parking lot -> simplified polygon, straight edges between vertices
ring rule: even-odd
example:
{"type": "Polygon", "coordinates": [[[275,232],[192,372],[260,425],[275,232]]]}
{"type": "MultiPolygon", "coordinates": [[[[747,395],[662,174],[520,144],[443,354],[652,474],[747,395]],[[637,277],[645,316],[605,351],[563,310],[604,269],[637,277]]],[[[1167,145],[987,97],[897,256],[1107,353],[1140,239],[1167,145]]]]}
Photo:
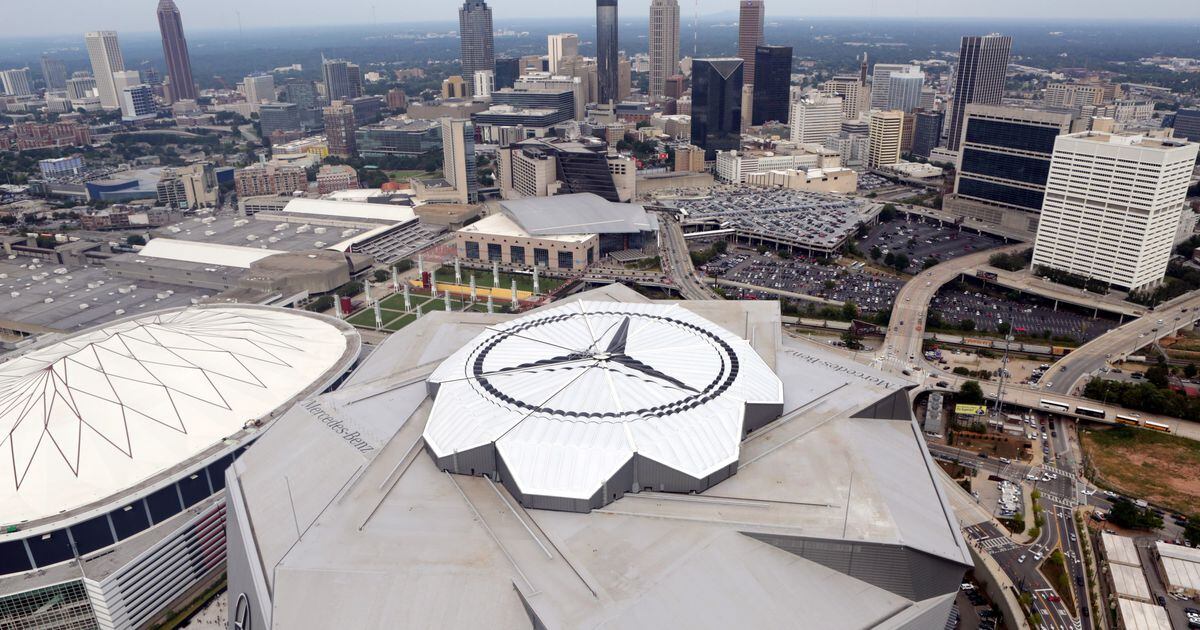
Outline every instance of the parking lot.
{"type": "MultiPolygon", "coordinates": [[[[863,312],[870,313],[889,310],[903,282],[894,277],[863,270],[855,270],[839,265],[821,265],[814,259],[801,257],[786,259],[770,254],[759,254],[745,250],[731,250],[703,267],[702,271],[719,278],[767,288],[841,301],[853,301],[863,312]]],[[[750,293],[745,297],[767,297],[750,293]]]]}
{"type": "Polygon", "coordinates": [[[869,256],[874,248],[878,248],[880,256],[876,261],[881,262],[888,253],[903,254],[909,258],[910,264],[906,271],[914,273],[920,270],[925,260],[932,257],[942,262],[974,252],[1000,246],[1002,241],[994,237],[959,231],[955,226],[949,225],[944,226],[932,221],[927,223],[916,219],[910,220],[899,219],[873,226],[865,237],[856,243],[863,254],[869,256]]]}
{"type": "Polygon", "coordinates": [[[1014,334],[1045,338],[1045,331],[1050,331],[1050,338],[1070,338],[1080,342],[1090,341],[1117,326],[1119,322],[1101,317],[1094,319],[1065,306],[1054,309],[1052,303],[1030,296],[1024,296],[1018,301],[982,292],[978,288],[960,284],[948,285],[937,293],[931,303],[931,310],[941,316],[948,326],[955,326],[964,319],[974,321],[974,331],[999,332],[1000,322],[1009,323],[1014,334]]]}

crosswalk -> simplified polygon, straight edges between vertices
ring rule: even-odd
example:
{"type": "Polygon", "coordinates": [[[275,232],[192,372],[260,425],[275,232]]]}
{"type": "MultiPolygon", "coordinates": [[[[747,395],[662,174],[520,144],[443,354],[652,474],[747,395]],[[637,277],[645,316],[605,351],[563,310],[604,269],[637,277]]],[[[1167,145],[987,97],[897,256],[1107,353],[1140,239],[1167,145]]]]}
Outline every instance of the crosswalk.
{"type": "Polygon", "coordinates": [[[1047,464],[1043,464],[1042,467],[1046,472],[1054,473],[1061,476],[1070,478],[1074,478],[1074,473],[1058,468],[1052,465],[1047,464]]]}
{"type": "Polygon", "coordinates": [[[1009,550],[1017,546],[1012,540],[1006,537],[994,537],[980,542],[979,545],[982,549],[992,554],[1009,550]]]}

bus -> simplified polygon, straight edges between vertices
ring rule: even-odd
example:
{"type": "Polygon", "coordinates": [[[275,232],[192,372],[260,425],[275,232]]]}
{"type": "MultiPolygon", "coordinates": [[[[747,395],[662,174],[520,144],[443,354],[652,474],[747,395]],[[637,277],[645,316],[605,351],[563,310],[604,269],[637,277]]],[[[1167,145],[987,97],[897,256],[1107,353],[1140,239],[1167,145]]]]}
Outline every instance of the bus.
{"type": "Polygon", "coordinates": [[[1043,409],[1047,409],[1064,413],[1069,412],[1071,406],[1060,402],[1043,399],[1040,400],[1040,405],[1043,409]]]}
{"type": "Polygon", "coordinates": [[[1092,418],[1103,419],[1107,416],[1104,411],[1080,406],[1076,406],[1075,412],[1076,414],[1092,418]]]}
{"type": "Polygon", "coordinates": [[[1139,427],[1141,426],[1141,422],[1136,418],[1130,416],[1122,415],[1115,415],[1115,421],[1119,424],[1130,426],[1139,427]]]}
{"type": "Polygon", "coordinates": [[[1165,433],[1170,433],[1170,429],[1169,425],[1162,423],[1147,420],[1144,424],[1144,427],[1148,429],[1165,433]]]}

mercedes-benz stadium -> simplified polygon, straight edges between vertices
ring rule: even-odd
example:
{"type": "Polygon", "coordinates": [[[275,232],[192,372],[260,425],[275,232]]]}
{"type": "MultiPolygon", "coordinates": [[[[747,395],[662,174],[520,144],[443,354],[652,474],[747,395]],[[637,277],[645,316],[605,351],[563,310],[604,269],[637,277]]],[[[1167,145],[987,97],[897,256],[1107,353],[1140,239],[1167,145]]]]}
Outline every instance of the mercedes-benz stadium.
{"type": "Polygon", "coordinates": [[[340,321],[307,312],[258,306],[220,304],[195,306],[136,315],[76,334],[47,338],[13,353],[0,362],[0,554],[0,628],[145,628],[210,586],[222,575],[225,562],[225,470],[273,421],[297,402],[333,387],[357,361],[362,344],[355,329],[340,321]]]}
{"type": "Polygon", "coordinates": [[[945,625],[970,557],[910,407],[909,382],[857,364],[845,353],[783,333],[778,303],[763,301],[656,301],[612,284],[522,314],[430,313],[389,337],[336,390],[301,401],[226,470],[230,627],[238,630],[332,628],[941,628],[945,625]]]}

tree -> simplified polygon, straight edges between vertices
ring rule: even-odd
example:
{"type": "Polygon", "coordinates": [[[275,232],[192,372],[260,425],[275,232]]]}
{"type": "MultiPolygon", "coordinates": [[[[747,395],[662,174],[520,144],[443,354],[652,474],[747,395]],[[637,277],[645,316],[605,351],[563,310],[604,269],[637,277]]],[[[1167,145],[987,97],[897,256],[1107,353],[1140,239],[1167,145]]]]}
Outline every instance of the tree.
{"type": "Polygon", "coordinates": [[[338,293],[343,296],[353,296],[363,292],[363,283],[356,281],[352,281],[342,286],[338,293]]]}
{"type": "Polygon", "coordinates": [[[1168,385],[1168,372],[1166,367],[1162,365],[1156,365],[1149,368],[1145,373],[1146,381],[1160,388],[1166,388],[1168,385]]]}
{"type": "Polygon", "coordinates": [[[897,271],[902,272],[908,268],[910,264],[910,260],[906,254],[896,254],[893,264],[897,271]]]}
{"type": "Polygon", "coordinates": [[[897,215],[897,208],[891,203],[884,205],[879,216],[881,222],[889,222],[895,219],[897,215]]]}
{"type": "Polygon", "coordinates": [[[969,332],[974,330],[976,326],[975,321],[968,319],[959,320],[958,327],[960,330],[969,332]]]}
{"type": "Polygon", "coordinates": [[[872,260],[878,261],[881,256],[882,256],[882,252],[880,248],[876,245],[871,248],[870,252],[870,256],[872,260]]]}
{"type": "Polygon", "coordinates": [[[854,332],[853,329],[849,329],[842,333],[841,339],[847,348],[853,350],[859,350],[863,348],[861,341],[862,337],[854,332]]]}
{"type": "Polygon", "coordinates": [[[956,397],[956,402],[963,404],[972,404],[976,405],[983,404],[984,400],[984,396],[982,390],[978,381],[972,380],[968,380],[963,382],[956,397]]]}
{"type": "Polygon", "coordinates": [[[896,261],[896,257],[894,253],[889,251],[883,258],[884,264],[890,266],[894,266],[896,261]]]}
{"type": "Polygon", "coordinates": [[[856,304],[850,300],[842,304],[842,315],[844,319],[849,320],[856,319],[859,315],[859,310],[856,304]]]}
{"type": "Polygon", "coordinates": [[[1011,325],[1007,322],[1002,322],[997,325],[997,331],[1002,335],[1008,335],[1011,331],[1011,325]]]}
{"type": "Polygon", "coordinates": [[[1184,367],[1184,376],[1190,379],[1195,378],[1199,370],[1198,369],[1195,363],[1190,363],[1184,367]]]}
{"type": "Polygon", "coordinates": [[[134,234],[126,237],[126,241],[127,245],[134,246],[142,246],[146,244],[146,239],[142,235],[134,234]]]}
{"type": "Polygon", "coordinates": [[[1162,518],[1151,510],[1140,508],[1130,500],[1124,497],[1119,497],[1113,500],[1108,516],[1108,520],[1119,527],[1130,529],[1152,530],[1160,528],[1164,525],[1162,518]]]}
{"type": "Polygon", "coordinates": [[[373,273],[373,278],[376,283],[382,283],[387,281],[391,277],[387,270],[380,269],[376,269],[373,273]]]}
{"type": "Polygon", "coordinates": [[[1190,543],[1194,547],[1200,547],[1200,522],[1197,522],[1197,517],[1192,517],[1189,521],[1183,532],[1184,539],[1190,543]]]}
{"type": "Polygon", "coordinates": [[[922,270],[926,270],[935,266],[940,263],[937,258],[931,256],[926,258],[922,265],[922,270]]]}
{"type": "Polygon", "coordinates": [[[397,272],[402,273],[407,271],[415,267],[414,261],[410,259],[403,259],[399,261],[393,266],[397,272]]]}

